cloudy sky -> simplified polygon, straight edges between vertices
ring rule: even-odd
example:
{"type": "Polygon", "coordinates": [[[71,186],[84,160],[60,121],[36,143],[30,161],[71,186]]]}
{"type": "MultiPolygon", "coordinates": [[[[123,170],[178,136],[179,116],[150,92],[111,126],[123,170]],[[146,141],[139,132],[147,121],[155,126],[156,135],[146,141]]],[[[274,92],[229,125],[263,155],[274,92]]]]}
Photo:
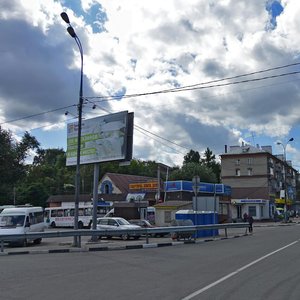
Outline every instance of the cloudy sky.
{"type": "Polygon", "coordinates": [[[66,149],[66,123],[76,120],[79,89],[80,67],[80,58],[77,45],[66,31],[67,25],[59,15],[64,11],[68,13],[71,23],[82,43],[84,54],[84,96],[86,100],[82,111],[85,119],[126,110],[135,114],[134,147],[133,157],[144,160],[153,160],[170,165],[181,165],[184,156],[191,148],[202,153],[208,147],[217,155],[224,153],[224,145],[239,145],[242,141],[254,145],[273,145],[273,154],[283,154],[283,148],[277,142],[285,144],[292,136],[295,140],[286,146],[287,159],[292,160],[295,168],[300,170],[300,138],[299,134],[300,108],[299,94],[300,78],[300,37],[298,33],[300,25],[300,2],[295,0],[270,1],[264,0],[125,0],[0,0],[0,126],[20,136],[26,131],[37,137],[43,148],[57,147],[66,149]],[[142,94],[160,91],[170,91],[149,95],[142,94]]]}

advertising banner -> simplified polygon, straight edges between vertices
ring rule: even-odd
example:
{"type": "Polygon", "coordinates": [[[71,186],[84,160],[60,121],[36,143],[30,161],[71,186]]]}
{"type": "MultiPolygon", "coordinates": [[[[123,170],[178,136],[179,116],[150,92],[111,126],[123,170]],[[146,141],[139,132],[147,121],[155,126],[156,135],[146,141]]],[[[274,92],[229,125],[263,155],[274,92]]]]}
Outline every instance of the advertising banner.
{"type": "MultiPolygon", "coordinates": [[[[127,141],[128,133],[128,112],[126,111],[108,115],[82,121],[81,140],[80,164],[85,164],[119,160],[124,160],[128,157],[127,153],[128,149],[127,141]]],[[[67,159],[66,166],[76,165],[77,157],[78,133],[78,122],[68,124],[67,129],[67,159]]]]}

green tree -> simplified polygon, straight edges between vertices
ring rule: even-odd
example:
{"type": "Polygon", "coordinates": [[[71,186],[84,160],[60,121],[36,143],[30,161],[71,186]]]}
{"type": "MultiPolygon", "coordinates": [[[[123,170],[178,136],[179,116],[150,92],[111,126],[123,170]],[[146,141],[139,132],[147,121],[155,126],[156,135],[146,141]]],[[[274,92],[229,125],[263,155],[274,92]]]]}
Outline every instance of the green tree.
{"type": "Polygon", "coordinates": [[[46,207],[46,201],[49,196],[49,195],[43,183],[39,182],[35,182],[31,184],[26,186],[25,187],[22,191],[19,189],[18,203],[16,204],[30,204],[34,206],[39,206],[46,207]]]}
{"type": "Polygon", "coordinates": [[[0,126],[0,204],[9,204],[13,203],[13,194],[14,189],[26,175],[27,167],[25,161],[28,156],[30,151],[38,148],[39,144],[35,137],[31,136],[27,131],[20,141],[16,141],[13,137],[11,132],[3,129],[0,126]]]}
{"type": "Polygon", "coordinates": [[[198,164],[200,163],[190,162],[191,163],[186,163],[180,168],[171,172],[170,177],[169,175],[169,180],[184,180],[191,181],[193,177],[197,175],[200,176],[201,181],[210,183],[215,183],[216,181],[216,176],[212,170],[212,169],[204,165],[198,164]]]}
{"type": "Polygon", "coordinates": [[[39,149],[36,151],[36,155],[33,160],[33,164],[28,167],[26,178],[19,184],[17,191],[17,204],[24,203],[38,203],[42,206],[46,206],[46,201],[49,196],[59,194],[74,193],[75,169],[74,167],[66,167],[66,152],[62,149],[53,149],[39,149]]]}
{"type": "Polygon", "coordinates": [[[184,157],[183,165],[184,164],[191,163],[191,162],[196,163],[200,163],[200,159],[201,159],[200,155],[198,151],[195,151],[191,149],[184,157]]]}
{"type": "Polygon", "coordinates": [[[214,163],[216,158],[215,157],[215,156],[212,151],[208,148],[207,148],[204,153],[204,158],[201,159],[201,163],[204,164],[209,167],[214,163]]]}
{"type": "Polygon", "coordinates": [[[207,148],[204,154],[204,158],[202,160],[201,158],[201,163],[209,168],[213,171],[215,175],[217,180],[216,182],[220,182],[221,178],[221,165],[216,160],[216,158],[212,151],[208,148],[207,148]]]}
{"type": "Polygon", "coordinates": [[[129,165],[127,166],[120,166],[118,162],[114,162],[104,163],[100,165],[100,177],[101,177],[106,173],[108,172],[124,174],[137,175],[141,176],[156,177],[157,175],[158,164],[154,161],[142,161],[138,159],[132,159],[129,165]]]}

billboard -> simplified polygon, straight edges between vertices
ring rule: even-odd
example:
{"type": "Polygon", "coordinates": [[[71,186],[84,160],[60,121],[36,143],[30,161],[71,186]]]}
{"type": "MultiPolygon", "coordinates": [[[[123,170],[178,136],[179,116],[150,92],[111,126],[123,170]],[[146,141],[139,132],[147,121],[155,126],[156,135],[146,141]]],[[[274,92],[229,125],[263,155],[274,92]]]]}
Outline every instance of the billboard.
{"type": "MultiPolygon", "coordinates": [[[[80,164],[98,163],[100,162],[115,161],[130,160],[132,156],[133,128],[133,113],[129,113],[126,111],[111,114],[82,121],[81,138],[80,164]]],[[[77,161],[78,128],[78,122],[68,124],[67,129],[67,159],[66,164],[67,166],[76,165],[77,161]]]]}

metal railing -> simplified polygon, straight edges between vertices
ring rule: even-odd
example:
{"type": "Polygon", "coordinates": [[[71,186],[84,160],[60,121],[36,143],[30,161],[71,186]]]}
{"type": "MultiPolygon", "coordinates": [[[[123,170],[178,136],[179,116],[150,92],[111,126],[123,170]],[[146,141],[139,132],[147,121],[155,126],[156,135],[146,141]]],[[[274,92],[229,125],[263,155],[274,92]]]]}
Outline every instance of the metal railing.
{"type": "Polygon", "coordinates": [[[195,240],[197,231],[202,230],[225,230],[225,237],[228,237],[227,230],[234,228],[246,228],[245,235],[249,227],[249,223],[244,222],[242,223],[235,223],[213,224],[204,225],[182,226],[159,227],[155,228],[148,228],[113,230],[88,230],[84,229],[80,230],[55,231],[43,232],[34,232],[22,234],[2,234],[0,229],[0,236],[1,252],[3,252],[5,243],[28,240],[36,240],[41,238],[74,237],[78,237],[79,241],[78,246],[80,249],[81,245],[81,237],[84,236],[107,236],[111,235],[113,236],[120,235],[120,236],[125,234],[137,236],[145,235],[147,245],[149,242],[149,238],[156,234],[181,233],[188,232],[195,236],[195,240]]]}

